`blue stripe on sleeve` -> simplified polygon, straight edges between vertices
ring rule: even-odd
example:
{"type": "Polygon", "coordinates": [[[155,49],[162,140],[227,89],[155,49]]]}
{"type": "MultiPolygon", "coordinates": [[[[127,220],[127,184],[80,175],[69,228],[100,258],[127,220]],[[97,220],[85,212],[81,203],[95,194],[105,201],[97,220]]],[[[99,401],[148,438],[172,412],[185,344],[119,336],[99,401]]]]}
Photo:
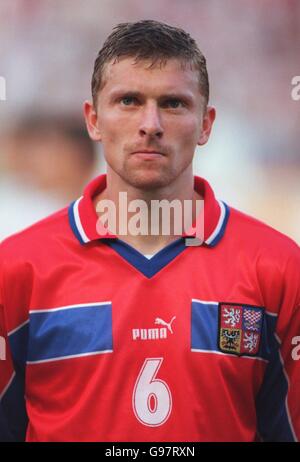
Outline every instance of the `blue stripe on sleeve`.
{"type": "Polygon", "coordinates": [[[78,306],[74,307],[67,307],[57,310],[49,310],[42,312],[31,312],[30,317],[30,336],[28,348],[28,362],[34,362],[99,353],[113,350],[112,337],[112,314],[111,303],[104,304],[100,304],[78,306]]]}
{"type": "Polygon", "coordinates": [[[192,301],[192,314],[191,337],[191,349],[199,350],[212,351],[218,351],[218,341],[217,343],[218,335],[218,303],[209,303],[197,301],[192,301]]]}
{"type": "Polygon", "coordinates": [[[295,440],[289,420],[288,411],[286,405],[286,400],[288,389],[288,383],[284,373],[279,353],[279,344],[274,334],[276,325],[277,318],[267,314],[265,321],[269,342],[270,360],[265,372],[264,380],[256,400],[257,418],[259,434],[264,441],[286,442],[295,440]]]}
{"type": "Polygon", "coordinates": [[[8,335],[8,339],[14,366],[14,375],[11,382],[1,399],[0,404],[0,441],[7,442],[12,442],[25,441],[26,432],[28,421],[25,402],[25,366],[27,353],[28,335],[28,321],[14,332],[8,335]]]}
{"type": "Polygon", "coordinates": [[[17,369],[16,374],[9,387],[0,402],[0,441],[5,442],[12,442],[25,441],[28,419],[26,411],[24,392],[24,369],[17,369]]]}
{"type": "Polygon", "coordinates": [[[29,321],[13,333],[9,335],[9,343],[12,354],[13,360],[15,365],[18,364],[23,365],[26,363],[27,357],[28,338],[29,332],[29,321]]]}

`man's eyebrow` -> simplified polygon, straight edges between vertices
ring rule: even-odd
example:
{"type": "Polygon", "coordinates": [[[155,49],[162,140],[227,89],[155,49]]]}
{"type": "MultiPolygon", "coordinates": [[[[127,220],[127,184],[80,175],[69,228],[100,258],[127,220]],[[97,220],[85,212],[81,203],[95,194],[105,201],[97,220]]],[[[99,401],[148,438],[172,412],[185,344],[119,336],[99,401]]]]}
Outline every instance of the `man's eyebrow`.
{"type": "Polygon", "coordinates": [[[192,103],[193,102],[193,98],[192,94],[185,92],[187,93],[176,92],[172,92],[168,93],[168,92],[164,94],[160,96],[159,96],[158,100],[161,101],[163,101],[169,99],[183,100],[183,101],[192,103]]]}
{"type": "MultiPolygon", "coordinates": [[[[182,100],[186,102],[191,103],[193,102],[193,95],[188,92],[183,93],[181,92],[167,92],[158,96],[158,101],[164,101],[168,99],[177,99],[182,100]]],[[[120,89],[112,91],[110,95],[110,100],[114,100],[118,98],[125,97],[129,97],[143,99],[145,98],[145,95],[141,92],[132,90],[128,90],[124,89],[120,89]]]]}
{"type": "Polygon", "coordinates": [[[143,96],[142,92],[129,90],[123,89],[119,89],[111,92],[109,99],[112,100],[114,100],[118,98],[125,97],[142,98],[143,96]]]}

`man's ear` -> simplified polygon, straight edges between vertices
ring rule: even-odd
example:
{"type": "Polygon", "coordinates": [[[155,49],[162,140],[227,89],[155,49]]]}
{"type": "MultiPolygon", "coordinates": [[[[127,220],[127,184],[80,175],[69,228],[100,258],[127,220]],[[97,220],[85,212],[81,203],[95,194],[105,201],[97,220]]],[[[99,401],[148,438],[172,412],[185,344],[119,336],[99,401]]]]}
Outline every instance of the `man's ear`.
{"type": "Polygon", "coordinates": [[[216,115],[216,110],[213,106],[208,106],[202,120],[202,128],[200,136],[197,144],[200,145],[204,145],[208,141],[212,128],[216,115]]]}
{"type": "Polygon", "coordinates": [[[90,138],[94,141],[101,141],[101,136],[100,131],[98,127],[98,117],[93,105],[90,101],[85,101],[83,107],[84,116],[87,128],[90,138]]]}

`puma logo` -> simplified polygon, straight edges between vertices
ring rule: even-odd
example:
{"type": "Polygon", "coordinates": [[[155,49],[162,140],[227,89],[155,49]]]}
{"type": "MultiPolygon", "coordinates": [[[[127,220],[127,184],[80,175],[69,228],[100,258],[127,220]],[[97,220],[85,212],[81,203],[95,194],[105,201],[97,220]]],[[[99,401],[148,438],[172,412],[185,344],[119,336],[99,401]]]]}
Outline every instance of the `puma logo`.
{"type": "Polygon", "coordinates": [[[170,322],[168,323],[164,321],[164,320],[160,318],[156,318],[155,320],[155,324],[166,326],[171,333],[173,334],[172,326],[171,326],[173,322],[176,318],[176,316],[173,316],[170,322]]]}

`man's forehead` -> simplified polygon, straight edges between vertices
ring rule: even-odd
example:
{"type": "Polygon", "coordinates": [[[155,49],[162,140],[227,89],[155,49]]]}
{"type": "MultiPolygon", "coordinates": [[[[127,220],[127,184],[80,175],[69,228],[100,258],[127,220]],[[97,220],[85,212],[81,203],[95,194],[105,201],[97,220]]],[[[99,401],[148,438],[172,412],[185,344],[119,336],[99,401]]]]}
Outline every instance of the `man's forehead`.
{"type": "Polygon", "coordinates": [[[185,82],[190,85],[194,84],[198,85],[199,79],[198,72],[191,62],[185,62],[176,58],[166,59],[138,59],[135,57],[129,57],[125,56],[118,59],[114,59],[108,62],[104,67],[103,72],[101,90],[108,83],[114,84],[119,83],[125,84],[131,81],[139,80],[140,75],[149,72],[149,78],[153,77],[154,74],[159,76],[159,79],[170,79],[185,82]]]}

